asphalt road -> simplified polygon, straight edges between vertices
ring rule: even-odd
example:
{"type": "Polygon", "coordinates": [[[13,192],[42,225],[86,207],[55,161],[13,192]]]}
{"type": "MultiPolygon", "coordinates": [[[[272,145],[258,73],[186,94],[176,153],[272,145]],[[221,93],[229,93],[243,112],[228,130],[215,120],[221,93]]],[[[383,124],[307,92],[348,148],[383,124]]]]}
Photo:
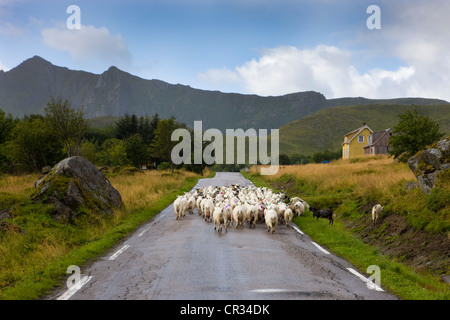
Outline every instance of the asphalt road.
{"type": "MultiPolygon", "coordinates": [[[[274,234],[269,234],[264,224],[258,224],[255,229],[248,228],[240,229],[228,228],[228,233],[214,231],[213,223],[204,221],[196,212],[180,220],[176,220],[172,204],[103,256],[81,268],[81,282],[70,290],[64,288],[51,295],[46,299],[121,300],[129,299],[134,300],[242,300],[337,299],[372,299],[381,300],[398,298],[386,292],[368,288],[367,283],[349,270],[355,269],[350,263],[316,246],[309,236],[296,229],[278,225],[274,234]]],[[[236,184],[247,185],[252,183],[237,173],[217,173],[215,178],[200,180],[196,187],[217,186],[236,184]]]]}

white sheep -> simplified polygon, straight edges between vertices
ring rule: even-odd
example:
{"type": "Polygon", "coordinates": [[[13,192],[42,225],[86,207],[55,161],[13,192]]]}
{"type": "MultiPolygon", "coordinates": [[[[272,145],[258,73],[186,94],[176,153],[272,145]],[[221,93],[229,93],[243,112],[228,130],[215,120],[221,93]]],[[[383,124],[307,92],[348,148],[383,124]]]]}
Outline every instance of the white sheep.
{"type": "Polygon", "coordinates": [[[239,227],[243,227],[244,217],[244,215],[243,210],[241,205],[237,205],[233,210],[233,219],[236,225],[235,228],[236,229],[239,227]]]}
{"type": "Polygon", "coordinates": [[[250,205],[248,203],[244,201],[242,205],[241,206],[242,211],[244,216],[244,221],[247,221],[249,224],[248,208],[249,210],[250,205]]]}
{"type": "Polygon", "coordinates": [[[286,225],[286,226],[290,226],[290,222],[292,221],[293,217],[293,213],[291,209],[290,208],[286,208],[286,210],[284,212],[284,218],[286,225]]]}
{"type": "Polygon", "coordinates": [[[372,209],[372,220],[374,224],[376,224],[378,219],[379,219],[380,214],[383,212],[384,208],[384,207],[379,204],[376,204],[372,209]]]}
{"type": "Polygon", "coordinates": [[[264,217],[264,212],[265,208],[263,204],[260,202],[256,205],[257,207],[258,221],[262,222],[264,217]]]}
{"type": "Polygon", "coordinates": [[[232,216],[233,210],[231,205],[229,204],[225,204],[225,207],[224,205],[223,209],[226,219],[226,223],[228,224],[232,224],[233,220],[232,216]]]}
{"type": "Polygon", "coordinates": [[[299,216],[303,215],[305,209],[304,205],[302,201],[299,201],[295,203],[293,207],[293,214],[297,215],[295,216],[299,216]]]}
{"type": "Polygon", "coordinates": [[[247,209],[247,213],[246,218],[247,222],[252,229],[252,227],[254,228],[256,227],[256,223],[258,219],[258,212],[260,208],[258,205],[250,205],[247,209]]]}
{"type": "Polygon", "coordinates": [[[266,204],[267,209],[270,210],[274,210],[277,214],[278,216],[278,205],[270,201],[266,204]]]}
{"type": "Polygon", "coordinates": [[[174,211],[176,215],[176,220],[178,220],[185,216],[185,211],[187,210],[187,206],[188,206],[186,198],[183,196],[179,196],[174,202],[173,207],[174,205],[174,211]]]}
{"type": "Polygon", "coordinates": [[[302,200],[301,201],[304,207],[304,211],[310,211],[310,207],[308,203],[306,201],[302,200]]]}
{"type": "Polygon", "coordinates": [[[240,204],[239,198],[238,198],[234,196],[232,196],[231,199],[230,203],[233,209],[238,205],[240,204]]]}
{"type": "Polygon", "coordinates": [[[298,197],[294,197],[290,199],[291,201],[291,203],[296,204],[294,203],[298,202],[303,200],[298,197]]]}
{"type": "Polygon", "coordinates": [[[222,207],[219,206],[214,208],[213,216],[214,226],[214,230],[216,230],[216,222],[218,225],[218,232],[221,232],[222,230],[222,224],[225,228],[225,232],[227,232],[227,226],[226,217],[222,207]]]}
{"type": "Polygon", "coordinates": [[[206,201],[204,203],[204,207],[202,208],[203,216],[205,219],[205,221],[210,222],[212,218],[212,216],[214,209],[214,204],[212,200],[213,199],[206,199],[206,201]]]}
{"type": "Polygon", "coordinates": [[[287,207],[286,204],[281,202],[282,203],[278,203],[278,210],[277,212],[279,221],[281,224],[284,220],[284,214],[287,207]]]}
{"type": "Polygon", "coordinates": [[[203,199],[203,197],[199,196],[196,201],[196,205],[198,209],[198,214],[201,215],[202,213],[201,203],[203,199]]]}
{"type": "Polygon", "coordinates": [[[278,216],[276,211],[274,209],[270,209],[266,211],[265,216],[265,222],[268,229],[267,231],[273,234],[275,232],[275,228],[277,224],[278,220],[278,216]]]}
{"type": "Polygon", "coordinates": [[[187,201],[187,211],[191,214],[193,214],[193,210],[194,210],[196,205],[195,198],[194,196],[190,196],[187,201]]]}

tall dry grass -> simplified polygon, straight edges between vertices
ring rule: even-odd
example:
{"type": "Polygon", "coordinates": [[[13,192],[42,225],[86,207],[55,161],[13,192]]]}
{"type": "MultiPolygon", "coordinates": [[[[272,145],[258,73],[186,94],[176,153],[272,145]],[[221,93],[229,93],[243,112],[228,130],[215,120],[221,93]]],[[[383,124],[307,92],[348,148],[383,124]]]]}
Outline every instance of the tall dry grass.
{"type": "Polygon", "coordinates": [[[7,223],[19,227],[21,231],[0,230],[0,299],[36,299],[47,288],[51,287],[66,267],[76,261],[82,262],[114,244],[118,239],[134,229],[141,223],[167,206],[175,193],[193,186],[198,175],[184,171],[174,173],[155,171],[146,171],[128,175],[120,175],[109,178],[112,185],[118,190],[122,197],[124,208],[117,211],[113,217],[95,215],[85,211],[75,222],[67,225],[58,222],[51,218],[46,205],[33,203],[28,199],[38,175],[10,176],[0,176],[0,210],[13,206],[12,217],[7,223]]]}
{"type": "Polygon", "coordinates": [[[186,171],[173,173],[173,175],[168,172],[162,171],[144,171],[140,173],[132,175],[123,175],[109,178],[112,185],[118,190],[127,209],[132,210],[139,208],[147,207],[165,195],[170,191],[171,192],[186,180],[190,178],[199,177],[195,173],[186,171]]]}
{"type": "MultiPolygon", "coordinates": [[[[340,189],[351,188],[355,190],[359,190],[361,194],[365,194],[376,191],[380,193],[387,194],[394,185],[408,181],[414,181],[415,177],[409,168],[405,163],[394,162],[393,159],[386,156],[378,156],[346,160],[342,159],[326,164],[291,165],[281,166],[277,174],[266,177],[270,180],[275,180],[284,175],[291,175],[301,181],[307,181],[308,184],[314,185],[319,189],[325,192],[340,189]]],[[[255,172],[254,167],[251,171],[255,172]]]]}
{"type": "MultiPolygon", "coordinates": [[[[311,213],[295,218],[294,222],[316,242],[326,247],[364,272],[369,265],[378,265],[383,271],[382,284],[402,299],[441,299],[448,300],[450,295],[449,287],[438,277],[428,273],[424,267],[419,273],[398,261],[410,262],[416,246],[410,236],[422,238],[419,229],[427,232],[426,239],[432,239],[432,234],[438,234],[438,243],[445,244],[441,236],[446,234],[450,237],[450,221],[447,206],[435,212],[429,209],[429,204],[443,203],[445,199],[439,199],[436,192],[434,202],[418,188],[405,190],[406,182],[417,181],[407,164],[395,162],[386,156],[378,156],[355,159],[334,161],[328,164],[315,164],[288,166],[281,166],[277,175],[267,176],[251,174],[250,179],[261,186],[274,187],[278,190],[282,189],[290,196],[298,196],[304,199],[314,207],[332,209],[335,215],[335,223],[330,228],[327,221],[319,221],[313,218],[311,213]],[[376,201],[385,207],[380,220],[375,226],[371,220],[370,209],[376,201]],[[397,225],[405,231],[405,225],[413,227],[414,232],[392,232],[396,227],[396,221],[402,221],[397,225]],[[395,219],[383,219],[395,213],[395,219]],[[392,254],[396,261],[392,261],[388,254],[392,254]],[[367,243],[375,243],[373,247],[367,243]]],[[[421,246],[424,251],[420,259],[430,259],[430,267],[445,260],[447,252],[438,250],[424,242],[421,246]]],[[[445,265],[434,272],[434,274],[448,273],[445,265]]]]}
{"type": "Polygon", "coordinates": [[[29,174],[25,175],[0,175],[0,193],[2,192],[16,194],[20,193],[27,189],[33,188],[34,182],[38,180],[39,175],[35,174],[29,174]]]}

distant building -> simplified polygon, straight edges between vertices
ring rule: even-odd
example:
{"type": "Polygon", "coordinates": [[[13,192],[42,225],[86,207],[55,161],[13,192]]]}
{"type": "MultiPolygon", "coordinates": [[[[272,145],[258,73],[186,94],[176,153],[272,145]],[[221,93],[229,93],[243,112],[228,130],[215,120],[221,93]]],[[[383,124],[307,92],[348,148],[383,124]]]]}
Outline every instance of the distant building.
{"type": "Polygon", "coordinates": [[[375,132],[369,135],[367,144],[364,148],[364,154],[368,155],[389,154],[387,153],[393,149],[389,144],[389,140],[392,135],[393,129],[390,128],[383,131],[375,132]]]}
{"type": "Polygon", "coordinates": [[[344,141],[342,144],[342,155],[343,159],[347,159],[352,158],[364,156],[365,152],[364,151],[364,147],[369,143],[368,138],[373,132],[364,122],[361,127],[352,131],[348,133],[344,136],[344,141]]]}

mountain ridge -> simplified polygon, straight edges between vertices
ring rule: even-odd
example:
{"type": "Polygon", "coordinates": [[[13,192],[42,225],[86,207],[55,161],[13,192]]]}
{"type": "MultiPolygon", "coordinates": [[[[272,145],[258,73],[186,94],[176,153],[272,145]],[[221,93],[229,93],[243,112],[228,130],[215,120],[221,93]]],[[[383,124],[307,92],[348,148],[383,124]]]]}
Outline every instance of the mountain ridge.
{"type": "Polygon", "coordinates": [[[279,96],[260,96],[252,94],[227,93],[197,89],[181,84],[172,84],[156,79],[149,80],[133,75],[114,66],[100,74],[96,74],[80,70],[71,70],[65,67],[56,66],[39,56],[33,56],[9,71],[0,73],[0,108],[16,117],[34,113],[42,113],[51,96],[65,98],[69,98],[75,107],[83,105],[86,116],[90,118],[102,116],[122,116],[127,113],[139,115],[153,115],[157,112],[162,119],[172,116],[191,127],[194,120],[203,120],[203,128],[217,128],[222,131],[228,128],[239,128],[274,129],[323,109],[345,104],[371,104],[383,101],[387,103],[404,104],[420,103],[429,105],[447,103],[447,101],[436,99],[415,98],[383,99],[350,98],[328,99],[321,93],[313,91],[298,92],[279,96]]]}

